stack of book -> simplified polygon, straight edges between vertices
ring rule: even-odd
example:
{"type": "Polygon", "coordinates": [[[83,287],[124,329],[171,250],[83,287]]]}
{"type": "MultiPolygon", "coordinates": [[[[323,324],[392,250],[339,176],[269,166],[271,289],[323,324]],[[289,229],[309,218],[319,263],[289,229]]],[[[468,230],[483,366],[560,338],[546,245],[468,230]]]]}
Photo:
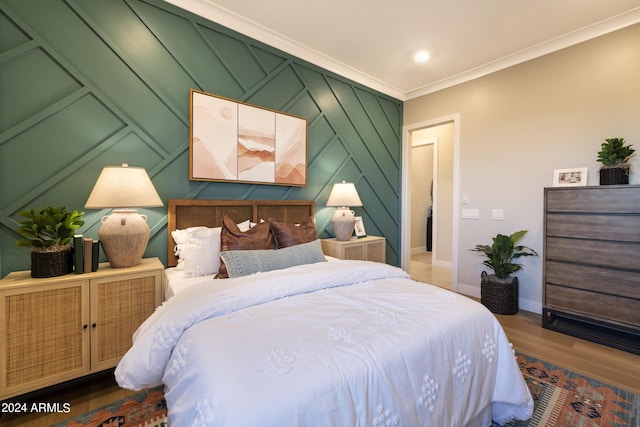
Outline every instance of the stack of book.
{"type": "Polygon", "coordinates": [[[76,274],[78,274],[97,271],[99,260],[99,240],[91,238],[85,237],[81,234],[78,234],[74,236],[73,246],[74,244],[74,269],[76,274]]]}

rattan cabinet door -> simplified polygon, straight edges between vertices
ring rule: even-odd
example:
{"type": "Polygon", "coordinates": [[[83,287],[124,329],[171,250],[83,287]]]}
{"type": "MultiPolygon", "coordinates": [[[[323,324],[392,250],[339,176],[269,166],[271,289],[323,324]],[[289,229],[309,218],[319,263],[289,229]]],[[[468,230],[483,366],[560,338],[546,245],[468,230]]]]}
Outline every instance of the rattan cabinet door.
{"type": "Polygon", "coordinates": [[[91,371],[98,371],[116,366],[120,359],[131,346],[133,334],[146,318],[150,316],[161,303],[161,270],[150,271],[92,279],[90,283],[91,287],[91,371]]]}
{"type": "Polygon", "coordinates": [[[322,247],[325,254],[332,257],[348,260],[364,260],[384,263],[386,260],[386,238],[377,236],[369,236],[359,239],[353,239],[346,241],[339,241],[334,238],[326,239],[322,239],[322,247]]]}
{"type": "Polygon", "coordinates": [[[1,321],[0,334],[0,401],[4,397],[17,395],[84,375],[89,372],[88,292],[88,282],[83,280],[73,280],[62,283],[57,280],[48,281],[40,278],[36,285],[26,280],[24,286],[0,291],[0,317],[1,321]]]}

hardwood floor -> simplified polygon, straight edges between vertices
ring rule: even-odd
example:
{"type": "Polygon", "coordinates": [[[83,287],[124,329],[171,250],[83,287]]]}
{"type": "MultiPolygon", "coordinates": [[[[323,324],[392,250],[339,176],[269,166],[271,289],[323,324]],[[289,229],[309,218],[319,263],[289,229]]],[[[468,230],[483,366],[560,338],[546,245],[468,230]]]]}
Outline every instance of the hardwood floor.
{"type": "Polygon", "coordinates": [[[19,414],[15,413],[4,413],[0,415],[0,427],[13,427],[17,426],[26,427],[47,427],[65,420],[101,407],[134,394],[134,392],[122,389],[116,384],[113,375],[113,370],[97,375],[93,376],[81,381],[76,381],[66,386],[62,386],[39,395],[28,396],[23,399],[17,397],[16,402],[25,403],[31,408],[32,403],[44,402],[49,403],[70,404],[70,412],[36,413],[19,414]]]}
{"type": "Polygon", "coordinates": [[[627,390],[640,394],[640,355],[630,353],[542,328],[541,323],[541,316],[530,312],[521,311],[514,316],[504,315],[496,315],[513,345],[516,350],[529,355],[569,369],[573,371],[627,390]]]}
{"type": "MultiPolygon", "coordinates": [[[[516,350],[627,390],[640,394],[640,356],[541,328],[541,316],[521,310],[517,315],[496,315],[516,350]]],[[[126,397],[133,393],[120,389],[115,383],[112,374],[107,374],[34,399],[38,402],[70,402],[72,411],[68,414],[29,414],[25,415],[5,414],[0,419],[0,426],[5,427],[25,426],[34,427],[45,427],[102,406],[106,404],[126,397]]]]}

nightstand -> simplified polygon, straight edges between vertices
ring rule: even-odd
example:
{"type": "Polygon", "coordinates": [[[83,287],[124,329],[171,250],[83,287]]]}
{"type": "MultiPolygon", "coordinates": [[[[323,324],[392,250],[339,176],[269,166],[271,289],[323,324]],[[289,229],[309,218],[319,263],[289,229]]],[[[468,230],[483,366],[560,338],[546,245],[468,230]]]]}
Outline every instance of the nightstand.
{"type": "Polygon", "coordinates": [[[359,239],[353,238],[347,241],[338,241],[336,238],[322,239],[322,248],[324,253],[329,256],[341,259],[360,260],[374,261],[383,263],[386,262],[386,238],[377,236],[367,236],[359,239]]]}
{"type": "Polygon", "coordinates": [[[28,270],[10,273],[0,281],[0,400],[15,396],[114,367],[131,345],[133,334],[141,324],[162,302],[162,279],[165,266],[156,258],[148,258],[136,266],[125,268],[113,268],[107,263],[102,263],[96,272],[60,276],[48,278],[32,278],[28,270]]]}

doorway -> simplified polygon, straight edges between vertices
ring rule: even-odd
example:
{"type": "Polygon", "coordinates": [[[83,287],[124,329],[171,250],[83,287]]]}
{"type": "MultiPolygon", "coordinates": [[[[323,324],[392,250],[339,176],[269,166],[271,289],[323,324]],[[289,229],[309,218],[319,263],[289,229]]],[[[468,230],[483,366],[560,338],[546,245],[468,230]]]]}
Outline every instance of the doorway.
{"type": "Polygon", "coordinates": [[[403,140],[403,198],[401,235],[402,247],[401,266],[416,279],[457,290],[458,210],[457,195],[459,131],[459,114],[445,117],[404,127],[403,140]],[[431,238],[431,251],[427,251],[429,244],[429,233],[431,238]],[[430,234],[428,227],[430,221],[432,228],[430,234]]]}

